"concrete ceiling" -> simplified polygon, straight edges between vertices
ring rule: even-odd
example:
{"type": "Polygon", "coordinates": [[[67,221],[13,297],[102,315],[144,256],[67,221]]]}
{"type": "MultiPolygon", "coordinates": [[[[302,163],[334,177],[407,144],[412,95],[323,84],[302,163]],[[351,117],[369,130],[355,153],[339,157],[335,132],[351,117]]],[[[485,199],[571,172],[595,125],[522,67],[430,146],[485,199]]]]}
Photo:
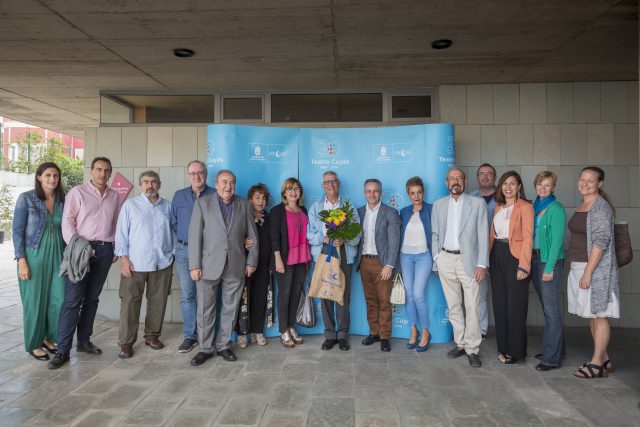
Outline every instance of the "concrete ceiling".
{"type": "Polygon", "coordinates": [[[145,91],[158,93],[213,92],[222,90],[335,89],[384,89],[431,87],[443,84],[508,83],[562,81],[638,80],[638,0],[485,0],[479,1],[429,0],[0,0],[0,115],[80,136],[85,128],[99,125],[99,90],[145,91]],[[455,43],[449,50],[437,51],[430,48],[431,40],[449,37],[455,43]],[[171,52],[176,47],[192,48],[197,54],[191,59],[176,59],[171,52]]]}

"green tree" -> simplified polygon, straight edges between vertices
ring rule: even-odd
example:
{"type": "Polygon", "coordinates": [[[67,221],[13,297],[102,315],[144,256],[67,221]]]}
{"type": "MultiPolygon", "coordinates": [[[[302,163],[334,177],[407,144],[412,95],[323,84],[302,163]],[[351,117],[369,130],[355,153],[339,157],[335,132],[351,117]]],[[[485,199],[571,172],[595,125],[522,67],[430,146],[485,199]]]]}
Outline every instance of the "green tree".
{"type": "Polygon", "coordinates": [[[9,170],[14,172],[25,173],[32,173],[36,171],[38,166],[44,162],[53,162],[57,164],[61,170],[62,181],[66,191],[82,183],[83,179],[83,162],[70,157],[66,148],[58,138],[48,138],[47,142],[42,144],[40,135],[32,132],[28,132],[23,140],[18,142],[20,149],[20,159],[9,163],[9,170]]]}
{"type": "Polygon", "coordinates": [[[0,229],[5,231],[10,232],[12,225],[14,205],[14,201],[10,190],[8,185],[5,184],[0,187],[0,229]]]}
{"type": "Polygon", "coordinates": [[[25,135],[23,139],[15,141],[17,142],[19,152],[17,161],[9,161],[7,169],[12,172],[31,174],[35,172],[39,163],[38,159],[41,155],[43,147],[42,142],[42,136],[39,134],[34,132],[28,131],[25,135]]]}

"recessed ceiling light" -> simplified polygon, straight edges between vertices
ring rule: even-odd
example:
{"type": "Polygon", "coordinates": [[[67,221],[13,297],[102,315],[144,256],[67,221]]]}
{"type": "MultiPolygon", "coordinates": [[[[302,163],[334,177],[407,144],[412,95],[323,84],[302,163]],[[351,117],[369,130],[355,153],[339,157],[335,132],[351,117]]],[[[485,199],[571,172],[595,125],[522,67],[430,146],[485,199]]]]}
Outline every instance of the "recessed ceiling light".
{"type": "Polygon", "coordinates": [[[190,49],[184,48],[177,48],[173,50],[173,52],[176,57],[183,58],[188,58],[193,56],[194,55],[194,51],[190,49]]]}
{"type": "Polygon", "coordinates": [[[448,39],[440,39],[436,40],[431,43],[431,47],[434,49],[446,49],[448,48],[452,45],[452,41],[448,39]]]}

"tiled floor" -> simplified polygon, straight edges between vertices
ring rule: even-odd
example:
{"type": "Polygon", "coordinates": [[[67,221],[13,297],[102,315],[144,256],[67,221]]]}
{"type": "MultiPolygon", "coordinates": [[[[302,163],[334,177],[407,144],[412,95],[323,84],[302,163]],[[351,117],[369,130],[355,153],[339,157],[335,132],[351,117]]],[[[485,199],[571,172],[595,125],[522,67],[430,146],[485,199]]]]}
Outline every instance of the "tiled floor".
{"type": "MultiPolygon", "coordinates": [[[[571,368],[590,355],[590,338],[584,328],[567,329],[568,357],[563,368],[545,373],[534,370],[535,358],[514,366],[501,366],[495,356],[495,341],[491,335],[481,346],[482,369],[471,369],[465,358],[450,361],[445,354],[451,345],[435,345],[423,355],[404,349],[401,340],[394,340],[392,353],[382,354],[377,346],[362,347],[359,337],[351,337],[352,351],[320,351],[321,337],[313,336],[296,349],[286,350],[273,338],[268,346],[236,351],[239,361],[230,364],[217,357],[198,368],[190,366],[189,361],[195,353],[179,354],[176,350],[182,338],[180,325],[166,325],[163,338],[168,347],[158,352],[138,343],[134,359],[118,360],[117,323],[97,321],[94,340],[105,352],[97,357],[72,352],[71,363],[56,371],[48,371],[45,364],[29,357],[22,348],[21,309],[10,245],[0,245],[0,426],[27,425],[74,425],[78,426],[141,425],[201,426],[207,425],[314,426],[480,426],[489,425],[512,426],[584,426],[599,425],[610,427],[640,425],[640,329],[615,329],[610,352],[617,369],[608,379],[582,380],[571,377],[571,368]]],[[[541,328],[531,328],[529,353],[535,354],[541,338],[541,328]]]]}

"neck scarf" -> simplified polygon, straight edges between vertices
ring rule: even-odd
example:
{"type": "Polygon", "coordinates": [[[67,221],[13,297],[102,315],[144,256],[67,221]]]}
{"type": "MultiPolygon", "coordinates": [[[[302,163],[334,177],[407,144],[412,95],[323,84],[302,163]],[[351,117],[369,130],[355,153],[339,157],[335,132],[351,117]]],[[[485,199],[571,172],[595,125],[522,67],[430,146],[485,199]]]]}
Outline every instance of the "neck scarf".
{"type": "Polygon", "coordinates": [[[537,216],[540,212],[544,210],[552,203],[556,200],[556,199],[555,195],[551,194],[551,195],[543,199],[539,199],[541,198],[537,196],[534,202],[534,207],[535,215],[537,216]]]}

